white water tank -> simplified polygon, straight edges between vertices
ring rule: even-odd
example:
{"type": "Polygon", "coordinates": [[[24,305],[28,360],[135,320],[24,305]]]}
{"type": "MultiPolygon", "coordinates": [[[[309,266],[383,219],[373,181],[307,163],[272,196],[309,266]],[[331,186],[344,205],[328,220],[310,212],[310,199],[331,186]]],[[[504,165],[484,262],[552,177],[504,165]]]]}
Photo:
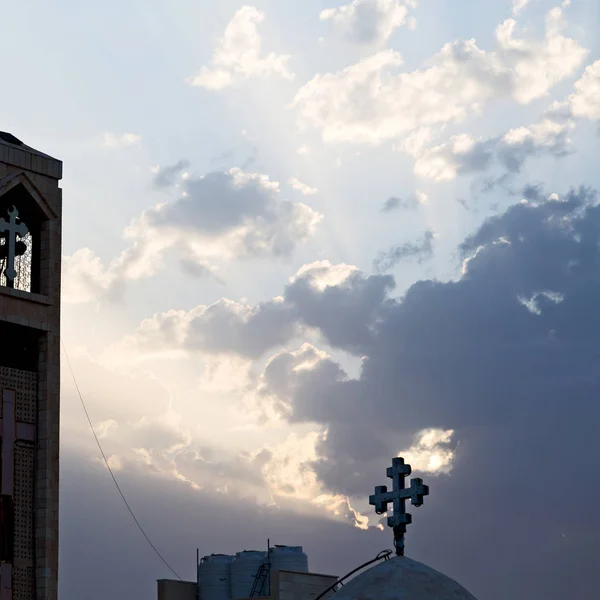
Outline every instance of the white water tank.
{"type": "MultiPolygon", "coordinates": [[[[266,557],[266,552],[262,551],[245,551],[236,553],[235,558],[231,564],[231,599],[234,600],[249,598],[257,574],[261,566],[265,563],[266,557]]],[[[265,583],[265,592],[266,590],[266,581],[265,583]]]]}
{"type": "Polygon", "coordinates": [[[233,557],[229,555],[217,554],[203,557],[198,568],[198,583],[200,600],[230,600],[230,568],[233,557]]]}
{"type": "Polygon", "coordinates": [[[274,546],[270,551],[270,559],[271,571],[278,570],[282,570],[308,573],[308,558],[301,546],[274,546]]]}

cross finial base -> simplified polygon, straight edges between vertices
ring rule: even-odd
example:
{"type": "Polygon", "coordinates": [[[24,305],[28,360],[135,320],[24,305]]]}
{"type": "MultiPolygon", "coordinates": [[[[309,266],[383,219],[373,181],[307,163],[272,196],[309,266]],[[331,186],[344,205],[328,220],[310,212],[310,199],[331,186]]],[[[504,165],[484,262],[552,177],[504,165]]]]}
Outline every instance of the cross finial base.
{"type": "Polygon", "coordinates": [[[394,543],[395,551],[397,556],[404,556],[405,540],[406,527],[399,526],[401,527],[393,527],[394,537],[394,543]]]}

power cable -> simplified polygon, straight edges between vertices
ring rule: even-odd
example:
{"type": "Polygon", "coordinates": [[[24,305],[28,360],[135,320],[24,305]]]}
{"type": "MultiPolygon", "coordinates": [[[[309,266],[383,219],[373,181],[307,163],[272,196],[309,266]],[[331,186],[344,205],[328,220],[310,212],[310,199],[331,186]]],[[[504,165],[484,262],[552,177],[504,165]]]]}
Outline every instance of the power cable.
{"type": "Polygon", "coordinates": [[[123,501],[135,523],[148,543],[159,558],[174,575],[181,581],[184,581],[169,564],[161,554],[151,540],[136,517],[119,484],[108,461],[94,427],[79,387],[63,341],[61,340],[62,346],[71,375],[88,422],[105,464],[116,487],[123,501]]]}

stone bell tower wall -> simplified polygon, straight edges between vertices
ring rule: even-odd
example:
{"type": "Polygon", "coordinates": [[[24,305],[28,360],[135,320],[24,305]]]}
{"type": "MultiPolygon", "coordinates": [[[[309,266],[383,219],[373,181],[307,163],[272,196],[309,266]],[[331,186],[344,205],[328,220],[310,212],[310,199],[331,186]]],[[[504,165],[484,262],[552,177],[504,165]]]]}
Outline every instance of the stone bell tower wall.
{"type": "Polygon", "coordinates": [[[62,162],[25,145],[8,134],[0,133],[0,208],[7,193],[20,194],[40,216],[38,236],[31,267],[34,272],[30,290],[14,289],[6,285],[0,285],[0,400],[14,397],[14,415],[17,431],[31,431],[34,442],[20,444],[17,438],[14,447],[14,492],[11,522],[3,515],[4,535],[12,527],[14,548],[4,554],[0,576],[0,598],[11,600],[57,600],[58,561],[60,361],[61,226],[62,196],[59,181],[62,176],[62,162]]]}

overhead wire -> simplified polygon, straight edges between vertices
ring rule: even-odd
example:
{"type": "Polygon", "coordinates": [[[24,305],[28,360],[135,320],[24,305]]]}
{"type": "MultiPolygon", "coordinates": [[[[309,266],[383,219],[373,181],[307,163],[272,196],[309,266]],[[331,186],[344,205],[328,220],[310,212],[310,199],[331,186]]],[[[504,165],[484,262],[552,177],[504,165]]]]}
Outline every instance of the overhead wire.
{"type": "Polygon", "coordinates": [[[89,425],[104,462],[117,490],[123,501],[129,513],[142,534],[152,549],[168,569],[181,581],[183,580],[162,555],[151,540],[135,515],[120,486],[111,467],[98,437],[95,430],[74,373],[64,342],[61,340],[62,346],[69,369],[78,395],[87,419],[89,425]]]}

